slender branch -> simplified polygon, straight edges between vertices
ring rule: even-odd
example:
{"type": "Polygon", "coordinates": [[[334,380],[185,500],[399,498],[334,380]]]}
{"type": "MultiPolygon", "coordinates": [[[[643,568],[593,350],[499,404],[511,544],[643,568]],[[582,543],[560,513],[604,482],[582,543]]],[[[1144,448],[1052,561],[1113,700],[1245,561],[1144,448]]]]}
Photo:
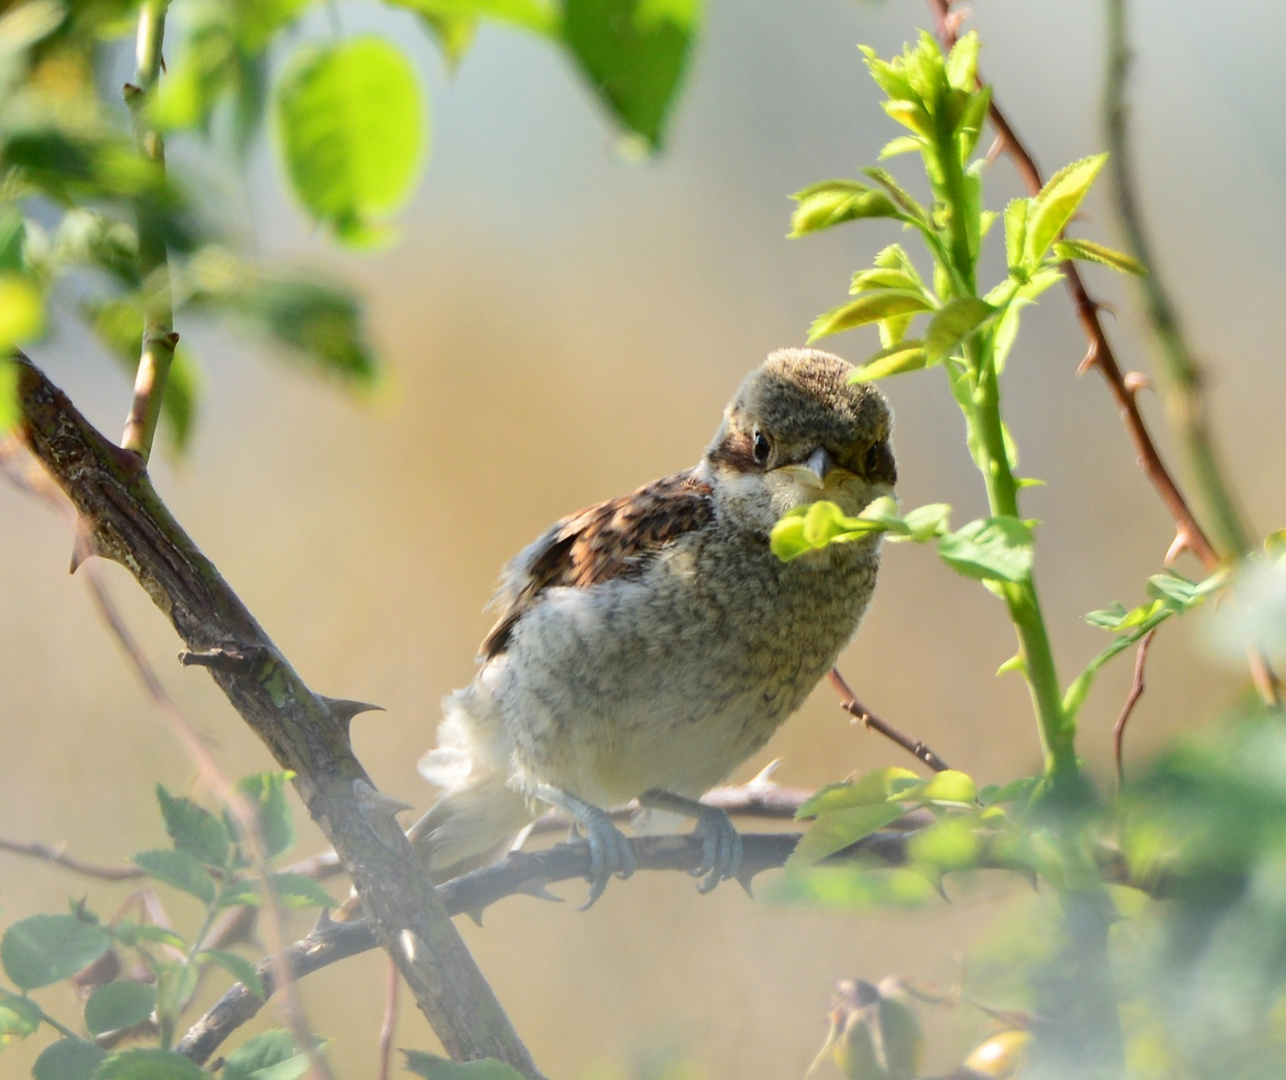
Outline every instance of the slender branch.
{"type": "MultiPolygon", "coordinates": [[[[1233,494],[1233,486],[1219,460],[1209,424],[1203,387],[1204,375],[1183,329],[1178,313],[1158,270],[1144,225],[1131,158],[1126,93],[1131,54],[1128,42],[1126,0],[1107,0],[1107,61],[1104,94],[1104,125],[1110,152],[1109,165],[1116,215],[1130,253],[1149,270],[1140,280],[1145,313],[1156,342],[1160,392],[1170,420],[1185,451],[1192,479],[1212,524],[1221,553],[1239,561],[1251,547],[1250,530],[1233,494]]],[[[1252,643],[1248,648],[1251,676],[1262,699],[1270,706],[1281,706],[1281,687],[1263,652],[1252,643]]]]}
{"type": "MultiPolygon", "coordinates": [[[[1219,564],[1219,558],[1158,452],[1099,319],[1100,304],[1089,296],[1076,264],[1068,260],[1061,267],[1077,318],[1088,341],[1088,351],[1078,371],[1096,368],[1105,380],[1116,402],[1124,425],[1135,448],[1140,466],[1158,493],[1175,523],[1183,544],[1211,571],[1219,564]]],[[[993,93],[989,110],[989,117],[1005,150],[1012,160],[1026,187],[1035,195],[1043,187],[1043,179],[1040,170],[1001,110],[993,93]]],[[[957,35],[957,18],[950,10],[950,0],[928,0],[934,14],[938,37],[947,49],[954,45],[957,35]]]]}
{"type": "Polygon", "coordinates": [[[1116,780],[1118,789],[1124,781],[1123,760],[1123,742],[1127,723],[1134,709],[1145,690],[1144,673],[1149,649],[1156,632],[1155,628],[1146,633],[1140,641],[1137,652],[1132,685],[1113,729],[1113,746],[1116,780]]]}
{"type": "MultiPolygon", "coordinates": [[[[546,889],[551,883],[584,878],[590,869],[587,843],[561,844],[539,852],[516,852],[489,866],[471,872],[439,886],[442,903],[450,914],[472,914],[477,920],[488,906],[506,897],[522,894],[557,900],[546,889]]],[[[375,939],[366,921],[336,923],[324,916],[312,932],[287,950],[295,977],[300,978],[329,965],[375,947],[375,939]]],[[[176,1049],[202,1065],[231,1033],[258,1013],[264,1002],[237,983],[189,1030],[176,1049]]],[[[702,839],[691,834],[631,838],[629,842],[640,871],[688,871],[702,865],[702,839]]],[[[739,879],[746,885],[761,871],[782,867],[799,840],[801,833],[744,833],[743,858],[739,879]]],[[[861,858],[887,867],[904,865],[908,832],[897,828],[878,831],[825,861],[834,864],[861,858]]],[[[256,969],[270,997],[275,987],[270,967],[262,961],[256,969]]]]}
{"type": "Polygon", "coordinates": [[[156,494],[138,455],[111,445],[24,355],[15,354],[22,437],[83,517],[92,552],[123,563],[170,620],[188,649],[202,654],[220,648],[256,657],[250,670],[211,669],[209,673],[282,767],[291,770],[302,801],[334,846],[354,882],[382,946],[389,952],[450,1055],[460,1061],[494,1056],[533,1078],[539,1073],[444,910],[425,867],[414,855],[393,815],[399,805],[379,794],[350,748],[347,714],[333,708],[304,683],[209,561],[183,531],[156,494]]]}
{"type": "MultiPolygon", "coordinates": [[[[164,238],[146,213],[140,213],[138,222],[140,271],[144,284],[144,331],[132,402],[121,445],[139,454],[145,461],[149,458],[178,338],[173,329],[173,308],[169,277],[168,255],[164,238]]],[[[141,153],[164,174],[165,158],[163,137],[147,121],[145,107],[155,88],[161,69],[165,19],[169,0],[144,0],[139,15],[136,51],[136,80],[125,87],[125,98],[131,112],[141,153]]]]}
{"type": "Polygon", "coordinates": [[[139,867],[109,867],[86,863],[65,854],[63,850],[41,843],[25,843],[0,837],[0,850],[11,854],[39,859],[88,877],[109,881],[135,880],[147,876],[139,867]]]}
{"type": "Polygon", "coordinates": [[[832,667],[828,677],[841,699],[841,706],[868,729],[876,731],[906,750],[923,763],[938,772],[947,770],[951,767],[924,743],[907,736],[876,716],[858,701],[837,667],[832,667]]]}

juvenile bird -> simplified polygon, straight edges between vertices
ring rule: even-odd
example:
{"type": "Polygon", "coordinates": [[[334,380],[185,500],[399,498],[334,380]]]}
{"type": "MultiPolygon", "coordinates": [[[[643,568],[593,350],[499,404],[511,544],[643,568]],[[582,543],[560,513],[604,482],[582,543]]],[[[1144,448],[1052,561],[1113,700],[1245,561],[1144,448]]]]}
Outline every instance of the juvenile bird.
{"type": "Polygon", "coordinates": [[[421,774],[445,790],[409,836],[440,881],[500,853],[546,805],[561,809],[583,828],[591,849],[590,904],[613,875],[627,878],[635,866],[630,847],[604,810],[636,798],[642,806],[693,816],[704,844],[701,892],[736,874],[741,842],[727,814],[696,801],[759,748],[804,701],[854,633],[875,587],[879,536],[838,544],[783,564],[769,549],[770,529],[787,510],[821,499],[834,500],[850,516],[893,489],[896,477],[887,402],[872,385],[848,383],[851,367],[837,357],[815,350],[784,348],[744,379],[699,465],[561,519],[509,563],[494,602],[500,616],[480,647],[479,670],[470,685],[445,698],[437,746],[420,761],[421,774]]]}

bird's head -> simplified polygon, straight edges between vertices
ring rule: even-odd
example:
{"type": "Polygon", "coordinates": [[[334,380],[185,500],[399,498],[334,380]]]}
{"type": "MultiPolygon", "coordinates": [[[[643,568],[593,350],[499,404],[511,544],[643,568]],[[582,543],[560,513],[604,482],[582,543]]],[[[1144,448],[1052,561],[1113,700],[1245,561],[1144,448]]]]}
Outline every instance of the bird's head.
{"type": "Polygon", "coordinates": [[[726,511],[743,527],[766,535],[781,516],[796,507],[824,499],[836,502],[848,516],[857,514],[877,497],[891,495],[896,481],[896,466],[889,440],[892,416],[885,398],[872,384],[848,382],[852,367],[841,358],[816,350],[793,348],[774,351],[761,366],[747,376],[726,410],[722,423],[704,457],[726,511]]]}

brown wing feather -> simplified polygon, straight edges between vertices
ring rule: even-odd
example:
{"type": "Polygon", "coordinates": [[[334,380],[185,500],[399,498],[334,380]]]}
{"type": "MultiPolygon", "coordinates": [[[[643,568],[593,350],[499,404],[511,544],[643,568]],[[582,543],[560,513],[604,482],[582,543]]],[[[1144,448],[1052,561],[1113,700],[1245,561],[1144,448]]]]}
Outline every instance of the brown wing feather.
{"type": "Polygon", "coordinates": [[[689,471],[659,479],[626,496],[593,505],[559,521],[510,567],[510,576],[499,597],[500,617],[480,646],[480,654],[487,659],[504,651],[517,619],[550,587],[587,587],[641,572],[653,556],[679,537],[706,524],[714,515],[711,486],[689,471]]]}

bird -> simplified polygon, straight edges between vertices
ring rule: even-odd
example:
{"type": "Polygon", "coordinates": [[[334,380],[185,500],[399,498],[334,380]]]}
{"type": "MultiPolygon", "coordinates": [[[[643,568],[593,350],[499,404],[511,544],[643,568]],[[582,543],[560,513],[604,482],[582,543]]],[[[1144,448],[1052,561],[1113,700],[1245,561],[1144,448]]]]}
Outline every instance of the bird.
{"type": "Polygon", "coordinates": [[[436,746],[419,762],[421,775],[443,791],[407,836],[438,882],[500,857],[529,823],[552,806],[568,815],[589,840],[589,907],[613,876],[628,877],[635,868],[634,854],[607,811],[636,799],[640,807],[692,817],[703,845],[700,892],[736,875],[742,843],[727,813],[697,800],[759,749],[808,696],[856,632],[876,583],[881,538],[876,532],[783,562],[771,551],[770,533],[783,514],[821,499],[833,500],[849,516],[893,492],[897,471],[890,443],[892,411],[877,387],[849,379],[854,369],[841,358],[818,350],[788,347],[774,352],[742,381],[698,465],[562,518],[508,563],[493,601],[499,617],[481,644],[473,681],[444,699],[436,746]]]}

